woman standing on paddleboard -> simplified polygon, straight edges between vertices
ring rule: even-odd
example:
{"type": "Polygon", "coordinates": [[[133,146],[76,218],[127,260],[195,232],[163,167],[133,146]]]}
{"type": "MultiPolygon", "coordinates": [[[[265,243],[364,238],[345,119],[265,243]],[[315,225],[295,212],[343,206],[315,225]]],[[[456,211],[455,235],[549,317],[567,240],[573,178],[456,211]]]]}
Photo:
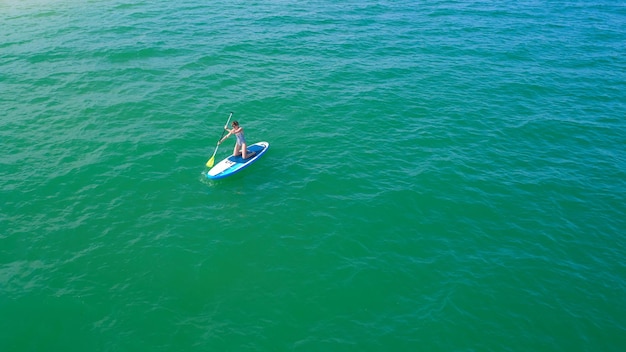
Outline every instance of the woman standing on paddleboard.
{"type": "Polygon", "coordinates": [[[229,132],[229,133],[219,141],[218,145],[220,144],[230,136],[234,134],[236,137],[236,142],[233,153],[233,156],[237,156],[241,155],[243,159],[247,159],[255,154],[255,152],[249,153],[247,150],[247,145],[245,140],[243,128],[239,125],[238,121],[233,121],[232,126],[233,128],[229,130],[227,125],[223,128],[229,132]]]}

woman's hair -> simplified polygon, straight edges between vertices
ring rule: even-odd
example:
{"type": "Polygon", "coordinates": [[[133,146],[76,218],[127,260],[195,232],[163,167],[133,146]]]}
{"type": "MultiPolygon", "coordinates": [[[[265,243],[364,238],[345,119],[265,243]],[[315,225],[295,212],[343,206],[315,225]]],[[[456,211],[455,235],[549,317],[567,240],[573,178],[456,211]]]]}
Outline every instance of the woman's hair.
{"type": "Polygon", "coordinates": [[[238,126],[239,125],[238,121],[233,121],[232,124],[234,126],[238,126]]]}

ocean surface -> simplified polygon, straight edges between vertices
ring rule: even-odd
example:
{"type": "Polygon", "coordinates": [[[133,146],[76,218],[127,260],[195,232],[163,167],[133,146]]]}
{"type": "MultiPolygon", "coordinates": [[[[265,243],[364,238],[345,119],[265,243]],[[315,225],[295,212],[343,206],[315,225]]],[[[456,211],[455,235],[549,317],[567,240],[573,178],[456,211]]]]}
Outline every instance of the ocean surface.
{"type": "MultiPolygon", "coordinates": [[[[626,5],[623,1],[494,1],[429,0],[425,1],[255,1],[1,0],[0,9],[0,351],[625,351],[626,347],[626,5]],[[207,180],[205,163],[214,151],[230,112],[243,125],[248,142],[268,141],[271,149],[256,163],[235,176],[218,181],[207,180]]],[[[217,161],[232,153],[233,137],[217,148],[217,161]]]]}

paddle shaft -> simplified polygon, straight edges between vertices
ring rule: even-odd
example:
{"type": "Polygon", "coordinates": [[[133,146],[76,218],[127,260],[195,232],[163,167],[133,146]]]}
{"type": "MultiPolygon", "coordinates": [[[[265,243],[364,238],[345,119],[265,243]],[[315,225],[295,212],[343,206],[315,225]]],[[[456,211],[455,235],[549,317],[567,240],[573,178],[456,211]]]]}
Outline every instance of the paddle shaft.
{"type": "Polygon", "coordinates": [[[218,145],[219,147],[219,144],[224,135],[224,134],[226,131],[226,127],[227,127],[230,120],[233,114],[232,112],[231,112],[225,125],[225,127],[219,140],[218,141],[217,147],[218,145]]]}
{"type": "MultiPolygon", "coordinates": [[[[219,147],[220,142],[223,137],[225,132],[226,132],[226,128],[225,127],[220,138],[218,141],[215,149],[214,152],[211,157],[207,163],[207,167],[208,165],[213,163],[210,161],[214,160],[214,158],[216,154],[219,147]]],[[[228,126],[228,124],[233,114],[232,112],[231,112],[225,125],[226,126],[228,126]]]]}

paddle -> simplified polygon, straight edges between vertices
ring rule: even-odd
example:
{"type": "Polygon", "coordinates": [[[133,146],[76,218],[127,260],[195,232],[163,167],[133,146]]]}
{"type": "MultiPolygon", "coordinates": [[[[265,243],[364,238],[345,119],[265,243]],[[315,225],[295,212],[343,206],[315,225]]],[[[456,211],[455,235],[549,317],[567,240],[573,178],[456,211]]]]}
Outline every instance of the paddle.
{"type": "MultiPolygon", "coordinates": [[[[213,167],[214,163],[215,156],[219,146],[219,141],[223,138],[225,131],[226,133],[226,127],[223,131],[221,136],[218,142],[211,158],[207,161],[206,166],[210,168],[213,167]]],[[[231,118],[233,113],[231,112],[225,125],[227,127],[229,122],[231,118]]]]}

